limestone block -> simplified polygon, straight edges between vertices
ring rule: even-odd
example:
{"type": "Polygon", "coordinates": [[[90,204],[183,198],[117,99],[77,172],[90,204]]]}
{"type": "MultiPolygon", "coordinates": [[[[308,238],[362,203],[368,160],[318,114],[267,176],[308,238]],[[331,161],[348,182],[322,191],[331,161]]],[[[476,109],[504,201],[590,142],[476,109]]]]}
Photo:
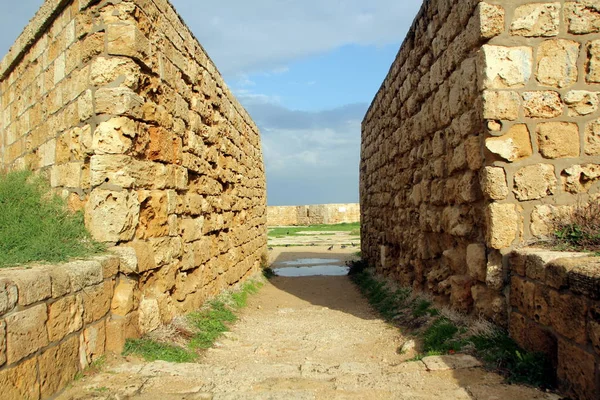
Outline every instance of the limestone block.
{"type": "Polygon", "coordinates": [[[562,206],[542,205],[540,206],[536,206],[532,212],[530,229],[532,234],[537,237],[544,237],[554,232],[555,228],[555,220],[563,219],[569,216],[570,212],[570,208],[567,206],[562,206]]]}
{"type": "Polygon", "coordinates": [[[39,357],[39,367],[41,394],[43,398],[48,398],[63,388],[72,381],[79,369],[79,357],[78,353],[79,347],[79,342],[77,337],[72,337],[63,343],[48,349],[39,357]]]}
{"type": "Polygon", "coordinates": [[[507,133],[499,137],[491,137],[486,139],[486,148],[491,152],[498,155],[508,161],[513,162],[526,158],[532,155],[533,152],[529,130],[525,124],[517,124],[510,128],[507,133]]]}
{"type": "Polygon", "coordinates": [[[539,84],[560,88],[568,87],[572,85],[577,81],[578,75],[577,60],[578,60],[580,44],[574,41],[561,39],[551,39],[540,44],[538,48],[536,61],[537,65],[536,72],[536,77],[539,84]]]}
{"type": "Polygon", "coordinates": [[[529,281],[517,276],[512,276],[510,284],[510,305],[517,308],[519,312],[531,319],[533,319],[536,311],[535,306],[535,301],[536,283],[529,281]]]}
{"type": "Polygon", "coordinates": [[[536,131],[540,152],[544,158],[550,159],[572,157],[579,157],[580,153],[580,141],[579,128],[576,123],[558,122],[545,122],[537,125],[536,131]]]}
{"type": "Polygon", "coordinates": [[[472,278],[477,280],[481,282],[485,282],[486,278],[487,262],[487,258],[485,245],[477,243],[467,246],[466,261],[467,266],[469,274],[472,278]]]}
{"type": "Polygon", "coordinates": [[[599,180],[600,180],[600,165],[596,164],[586,164],[582,165],[574,165],[564,170],[561,174],[564,191],[575,194],[588,192],[591,186],[599,180]]]}
{"type": "Polygon", "coordinates": [[[523,104],[526,118],[553,118],[562,115],[563,111],[563,105],[559,93],[554,91],[534,91],[532,92],[525,92],[522,94],[524,103],[523,104]]]}
{"type": "Polygon", "coordinates": [[[0,315],[3,315],[8,312],[12,310],[16,306],[18,299],[18,292],[17,285],[13,281],[6,277],[2,274],[0,277],[0,315]]]}
{"type": "Polygon", "coordinates": [[[600,262],[596,259],[592,259],[582,258],[569,272],[569,284],[572,292],[585,298],[590,298],[594,300],[600,300],[600,262]]]}
{"type": "Polygon", "coordinates": [[[474,171],[478,171],[483,164],[482,143],[482,136],[470,136],[465,143],[465,150],[467,159],[467,163],[470,169],[474,171]]]}
{"type": "Polygon", "coordinates": [[[569,33],[578,34],[587,34],[600,32],[600,5],[594,0],[581,0],[577,2],[569,2],[565,4],[565,15],[567,20],[569,33]]]}
{"type": "Polygon", "coordinates": [[[479,16],[480,32],[481,37],[487,39],[494,37],[500,34],[504,31],[505,19],[505,12],[501,5],[490,4],[485,2],[480,2],[475,13],[479,16]]]}
{"type": "Polygon", "coordinates": [[[168,237],[164,238],[152,238],[147,241],[153,250],[156,265],[161,267],[170,263],[182,256],[183,243],[181,237],[168,237]]]}
{"type": "Polygon", "coordinates": [[[138,191],[138,199],[140,203],[139,223],[137,228],[136,235],[137,239],[144,239],[152,237],[160,237],[167,236],[169,231],[168,220],[168,201],[167,194],[163,191],[138,191]]]}
{"type": "Polygon", "coordinates": [[[0,320],[0,366],[3,366],[6,362],[7,358],[6,353],[6,324],[4,320],[0,320]]]}
{"type": "Polygon", "coordinates": [[[101,265],[98,261],[90,260],[77,260],[79,261],[74,261],[64,264],[64,271],[68,274],[69,278],[71,292],[74,292],[82,290],[100,283],[103,279],[103,270],[101,265]]]}
{"type": "Polygon", "coordinates": [[[52,165],[50,173],[50,183],[53,188],[59,187],[70,188],[80,188],[82,185],[81,179],[82,175],[83,163],[75,162],[58,165],[52,165]]]}
{"type": "Polygon", "coordinates": [[[453,308],[462,312],[466,313],[470,311],[472,306],[473,300],[471,293],[471,288],[473,284],[473,279],[469,276],[463,276],[455,275],[450,278],[451,289],[450,296],[450,302],[453,308]]]}
{"type": "Polygon", "coordinates": [[[128,241],[133,238],[138,221],[140,205],[135,194],[125,191],[118,192],[96,189],[92,191],[85,208],[85,215],[86,225],[95,239],[102,242],[111,242],[128,241]]]}
{"type": "Polygon", "coordinates": [[[506,175],[504,169],[500,167],[485,167],[481,175],[481,187],[485,197],[492,200],[503,200],[507,198],[509,192],[508,188],[506,175]]]}
{"type": "Polygon", "coordinates": [[[85,323],[88,324],[97,321],[106,315],[111,310],[111,300],[113,292],[113,280],[109,280],[94,286],[86,288],[79,296],[82,302],[83,308],[83,318],[85,323]]]}
{"type": "Polygon", "coordinates": [[[592,257],[588,257],[588,253],[581,253],[561,252],[557,258],[546,263],[544,268],[545,272],[545,283],[549,286],[558,290],[565,289],[573,283],[569,280],[577,281],[577,279],[573,280],[574,277],[580,274],[580,272],[587,273],[586,266],[592,266],[592,268],[596,268],[598,263],[599,262],[592,257]]]}
{"type": "Polygon", "coordinates": [[[37,367],[37,359],[35,357],[22,362],[11,368],[7,368],[0,370],[0,386],[2,389],[2,396],[4,400],[40,399],[40,388],[37,379],[38,374],[37,367]]]}
{"type": "Polygon", "coordinates": [[[139,309],[139,325],[140,333],[143,334],[153,331],[159,327],[161,323],[159,306],[157,299],[151,299],[145,298],[140,302],[139,309]]]}
{"type": "Polygon", "coordinates": [[[148,131],[150,138],[149,144],[146,150],[146,154],[149,160],[169,163],[174,164],[179,164],[183,162],[182,143],[182,139],[178,136],[167,130],[161,127],[150,127],[148,131]]]}
{"type": "Polygon", "coordinates": [[[516,8],[511,26],[511,34],[514,35],[529,37],[546,37],[558,35],[560,23],[560,13],[561,5],[557,1],[556,3],[536,3],[523,5],[516,8]]]}
{"type": "Polygon", "coordinates": [[[558,359],[557,374],[559,385],[569,389],[578,397],[582,399],[592,399],[596,397],[595,362],[593,354],[588,353],[563,339],[559,337],[558,344],[558,359]]]}
{"type": "Polygon", "coordinates": [[[502,327],[506,327],[507,321],[507,310],[506,299],[496,291],[492,290],[482,284],[480,285],[476,285],[471,288],[471,292],[474,302],[474,308],[477,315],[481,315],[502,327]]]}
{"type": "Polygon", "coordinates": [[[588,73],[586,78],[588,83],[600,83],[600,40],[594,40],[589,43],[588,48],[588,52],[587,69],[588,73]]]}
{"type": "Polygon", "coordinates": [[[103,320],[87,327],[80,336],[80,367],[83,369],[101,357],[105,353],[106,337],[106,322],[103,320]]]}
{"type": "Polygon", "coordinates": [[[597,111],[600,103],[598,93],[594,92],[584,91],[577,90],[579,91],[569,91],[564,97],[564,101],[568,107],[568,115],[574,117],[587,115],[597,111]]]}
{"type": "Polygon", "coordinates": [[[193,218],[187,218],[179,220],[179,225],[180,233],[182,237],[184,242],[189,243],[201,239],[203,236],[204,216],[193,218]]]}
{"type": "Polygon", "coordinates": [[[131,312],[137,309],[139,301],[138,296],[138,284],[137,279],[130,278],[126,276],[121,276],[118,281],[114,291],[111,306],[111,311],[113,315],[124,317],[131,312]]]}
{"type": "Polygon", "coordinates": [[[509,47],[489,45],[483,45],[480,55],[483,75],[482,80],[482,85],[484,89],[502,89],[523,87],[529,80],[532,74],[533,68],[533,50],[529,47],[509,47]]]}
{"type": "Polygon", "coordinates": [[[511,91],[495,91],[487,90],[483,92],[484,110],[483,115],[485,119],[500,120],[516,120],[519,116],[519,112],[521,104],[521,98],[517,92],[511,91]]]}
{"type": "Polygon", "coordinates": [[[587,124],[585,130],[585,154],[592,156],[596,155],[600,155],[600,118],[587,124]]]}
{"type": "Polygon", "coordinates": [[[540,199],[553,194],[556,189],[557,179],[556,179],[554,166],[550,164],[535,164],[530,166],[524,167],[518,170],[514,177],[514,187],[513,191],[517,199],[521,201],[533,200],[540,199]]]}
{"type": "Polygon", "coordinates": [[[110,24],[107,33],[107,51],[109,55],[125,56],[135,58],[141,61],[145,61],[145,59],[150,53],[150,43],[141,31],[134,25],[110,24]]]}
{"type": "Polygon", "coordinates": [[[46,322],[48,318],[46,304],[40,304],[21,311],[16,312],[10,315],[5,318],[6,325],[7,347],[7,363],[12,364],[35,352],[48,344],[48,336],[46,328],[46,322]]]}
{"type": "Polygon", "coordinates": [[[118,117],[99,123],[93,133],[92,148],[95,154],[125,154],[132,148],[132,139],[135,138],[138,127],[137,123],[131,119],[126,117],[118,117]]]}
{"type": "Polygon", "coordinates": [[[490,250],[487,257],[486,276],[486,285],[491,289],[498,291],[502,290],[504,288],[507,277],[507,270],[504,266],[503,260],[503,256],[498,251],[494,250],[490,250]]]}
{"type": "Polygon", "coordinates": [[[146,242],[142,241],[135,240],[135,241],[127,243],[126,247],[133,249],[135,253],[135,257],[136,261],[134,269],[129,268],[125,273],[142,273],[146,271],[153,270],[157,268],[154,255],[153,250],[146,242]]]}
{"type": "Polygon", "coordinates": [[[519,216],[516,205],[512,204],[507,204],[493,203],[488,205],[486,211],[487,225],[487,230],[486,234],[488,246],[495,249],[502,249],[510,246],[517,237],[519,230],[519,216]]]}
{"type": "Polygon", "coordinates": [[[64,297],[56,301],[48,306],[48,322],[47,326],[48,332],[48,337],[51,343],[59,341],[69,334],[81,329],[83,325],[83,304],[79,296],[71,295],[70,296],[64,297]]]}
{"type": "Polygon", "coordinates": [[[124,57],[95,57],[91,63],[90,76],[90,80],[92,85],[99,87],[115,82],[135,90],[138,86],[140,73],[140,67],[132,59],[124,57]]]}
{"type": "Polygon", "coordinates": [[[125,317],[111,316],[111,319],[106,322],[106,351],[109,351],[117,353],[122,353],[126,338],[139,338],[140,334],[138,326],[138,312],[132,312],[125,317]]]}
{"type": "Polygon", "coordinates": [[[97,114],[103,114],[125,116],[138,119],[142,118],[142,106],[145,100],[129,88],[123,87],[109,87],[96,90],[94,100],[95,98],[95,110],[97,114]]]}
{"type": "MultiPolygon", "coordinates": [[[[47,299],[51,297],[51,283],[50,276],[44,269],[37,269],[8,270],[2,273],[2,276],[8,279],[17,286],[19,300],[18,298],[18,305],[25,306],[47,299]]],[[[14,289],[11,289],[11,296],[8,300],[12,300],[12,293],[14,293],[14,289]]]]}
{"type": "Polygon", "coordinates": [[[116,276],[119,270],[120,262],[119,257],[112,255],[104,255],[93,257],[93,261],[97,261],[100,263],[103,270],[103,279],[111,278],[116,276]]]}

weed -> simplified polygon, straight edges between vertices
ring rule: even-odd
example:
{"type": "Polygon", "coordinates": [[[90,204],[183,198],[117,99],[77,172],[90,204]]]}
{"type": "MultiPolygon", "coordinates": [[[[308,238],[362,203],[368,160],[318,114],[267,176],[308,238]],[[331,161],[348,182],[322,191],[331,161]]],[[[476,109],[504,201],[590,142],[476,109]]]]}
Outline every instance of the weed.
{"type": "Polygon", "coordinates": [[[270,267],[268,267],[263,269],[263,275],[266,279],[270,279],[276,276],[278,276],[277,275],[274,270],[270,267]]]}
{"type": "Polygon", "coordinates": [[[49,186],[42,178],[26,171],[0,174],[0,219],[0,267],[3,267],[37,261],[56,262],[65,261],[73,257],[80,257],[100,252],[104,249],[103,245],[93,241],[85,228],[82,213],[72,213],[68,211],[62,199],[51,194],[49,186]]]}
{"type": "Polygon", "coordinates": [[[594,200],[586,204],[577,205],[566,219],[555,221],[555,231],[554,233],[555,243],[560,249],[582,251],[588,251],[600,253],[600,196],[594,200]]]}
{"type": "Polygon", "coordinates": [[[182,348],[178,346],[164,343],[160,343],[149,339],[127,339],[123,352],[123,355],[137,354],[143,357],[147,361],[152,361],[161,360],[178,363],[191,362],[195,361],[198,355],[187,349],[182,348]]]}

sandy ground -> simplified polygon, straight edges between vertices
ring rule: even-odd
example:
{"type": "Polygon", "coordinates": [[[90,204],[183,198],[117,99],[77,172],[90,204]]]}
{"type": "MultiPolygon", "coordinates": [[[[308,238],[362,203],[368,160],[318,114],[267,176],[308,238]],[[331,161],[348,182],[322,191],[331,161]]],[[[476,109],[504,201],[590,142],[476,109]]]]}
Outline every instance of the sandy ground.
{"type": "MultiPolygon", "coordinates": [[[[557,396],[515,385],[504,385],[500,376],[483,370],[474,359],[467,356],[430,357],[417,362],[405,362],[396,350],[406,340],[398,329],[388,325],[376,315],[347,276],[333,277],[272,278],[256,295],[251,297],[239,320],[225,336],[195,364],[175,364],[163,362],[146,363],[132,358],[111,360],[101,373],[83,378],[57,398],[63,400],[86,399],[216,399],[424,399],[527,400],[538,399],[557,400],[557,396]]],[[[305,258],[326,258],[341,263],[352,257],[353,249],[328,251],[326,247],[314,248],[275,248],[270,255],[273,264],[305,258]]]]}

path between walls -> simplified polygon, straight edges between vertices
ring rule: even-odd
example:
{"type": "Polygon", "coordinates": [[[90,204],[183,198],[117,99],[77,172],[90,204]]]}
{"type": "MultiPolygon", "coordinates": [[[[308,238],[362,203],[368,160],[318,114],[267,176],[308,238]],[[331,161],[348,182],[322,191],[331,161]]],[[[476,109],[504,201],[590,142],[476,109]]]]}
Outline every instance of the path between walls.
{"type": "MultiPolygon", "coordinates": [[[[146,399],[150,400],[193,399],[435,399],[469,399],[484,400],[501,399],[524,400],[537,399],[558,400],[558,396],[515,385],[503,385],[501,377],[473,365],[474,360],[464,356],[434,357],[417,362],[404,362],[396,350],[405,340],[398,329],[391,327],[378,317],[346,276],[332,277],[274,278],[252,297],[235,325],[197,364],[177,364],[162,362],[147,363],[136,360],[118,358],[110,361],[104,371],[76,382],[57,399],[63,400],[86,399],[146,399]]],[[[351,252],[338,253],[319,248],[303,249],[274,249],[270,258],[277,262],[309,257],[338,259],[340,264],[351,256],[351,252]]]]}

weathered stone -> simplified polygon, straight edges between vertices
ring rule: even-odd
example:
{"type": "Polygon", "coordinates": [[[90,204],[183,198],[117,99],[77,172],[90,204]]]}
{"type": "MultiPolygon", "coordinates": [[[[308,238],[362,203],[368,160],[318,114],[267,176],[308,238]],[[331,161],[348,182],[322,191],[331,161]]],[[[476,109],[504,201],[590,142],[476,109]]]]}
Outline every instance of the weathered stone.
{"type": "Polygon", "coordinates": [[[125,344],[125,340],[129,338],[131,339],[140,338],[140,333],[138,327],[138,312],[133,312],[124,317],[113,316],[106,322],[106,351],[109,351],[117,353],[121,353],[125,344]]]}
{"type": "Polygon", "coordinates": [[[138,221],[140,205],[135,195],[124,191],[118,192],[96,189],[90,194],[90,198],[86,206],[85,213],[86,225],[95,239],[102,242],[110,242],[127,241],[133,238],[138,221]]]}
{"type": "Polygon", "coordinates": [[[535,37],[542,36],[546,37],[558,35],[560,23],[560,11],[561,5],[558,3],[536,3],[523,5],[516,8],[511,27],[511,34],[516,35],[530,37],[535,37]]]}
{"type": "Polygon", "coordinates": [[[481,37],[488,39],[496,36],[500,34],[504,31],[505,19],[505,12],[501,5],[490,4],[485,2],[480,2],[476,11],[476,15],[478,14],[478,18],[480,26],[479,28],[481,37]]]}
{"type": "Polygon", "coordinates": [[[137,239],[144,239],[152,237],[160,237],[167,236],[169,232],[168,217],[168,199],[167,194],[163,191],[138,191],[138,200],[140,203],[140,208],[139,223],[136,232],[137,239]]]}
{"type": "Polygon", "coordinates": [[[487,243],[490,248],[499,249],[509,247],[518,236],[519,228],[519,216],[516,205],[512,204],[506,204],[492,203],[486,208],[487,225],[487,243]]]}
{"type": "MultiPolygon", "coordinates": [[[[2,273],[3,277],[7,278],[17,286],[18,296],[18,305],[25,306],[47,299],[51,297],[51,283],[50,276],[46,271],[41,268],[36,268],[34,269],[26,269],[10,270],[2,273]]],[[[7,297],[7,306],[11,305],[12,296],[14,293],[14,289],[11,289],[11,293],[7,297]]]]}
{"type": "Polygon", "coordinates": [[[542,206],[535,206],[531,216],[531,227],[530,225],[531,233],[536,237],[544,237],[551,234],[555,231],[555,222],[568,217],[570,214],[570,207],[564,206],[540,205],[542,206]]]}
{"type": "Polygon", "coordinates": [[[513,191],[517,199],[523,201],[540,199],[553,194],[556,189],[557,180],[555,174],[554,166],[550,164],[535,164],[530,166],[524,167],[518,170],[514,177],[514,187],[513,191]]]}
{"type": "Polygon", "coordinates": [[[499,89],[523,87],[529,80],[532,74],[533,66],[533,53],[531,47],[508,47],[488,45],[482,46],[481,54],[483,70],[483,87],[489,89],[499,89]]]}
{"type": "Polygon", "coordinates": [[[495,291],[482,284],[471,287],[472,296],[474,300],[474,307],[476,315],[480,315],[497,324],[505,328],[507,324],[507,309],[506,298],[495,291]]]}
{"type": "Polygon", "coordinates": [[[132,147],[132,139],[136,137],[137,123],[131,119],[126,117],[118,117],[102,122],[98,125],[93,133],[93,138],[92,147],[96,154],[124,154],[132,147]]]}
{"type": "Polygon", "coordinates": [[[537,62],[536,77],[538,82],[544,85],[560,88],[568,87],[574,84],[577,80],[578,76],[577,61],[579,53],[580,44],[574,41],[562,39],[552,39],[546,41],[539,45],[537,52],[537,62]]]}
{"type": "Polygon", "coordinates": [[[498,120],[516,120],[519,116],[519,111],[521,104],[521,98],[517,92],[511,91],[495,91],[487,90],[483,92],[484,110],[483,115],[485,119],[498,120]]]}
{"type": "Polygon", "coordinates": [[[576,194],[579,193],[584,193],[588,191],[593,184],[600,180],[600,165],[596,164],[586,164],[584,165],[574,165],[566,169],[561,173],[564,191],[576,194]]]}
{"type": "Polygon", "coordinates": [[[78,356],[79,342],[77,337],[73,337],[60,344],[50,348],[43,352],[39,359],[39,367],[41,394],[44,398],[48,398],[63,388],[72,381],[79,369],[78,364],[79,357],[78,356]]]}
{"type": "Polygon", "coordinates": [[[84,164],[76,162],[59,165],[55,165],[51,167],[50,179],[50,183],[53,188],[59,187],[70,188],[78,188],[82,186],[81,177],[81,172],[84,164]]]}
{"type": "Polygon", "coordinates": [[[487,261],[486,249],[484,245],[480,244],[470,244],[467,248],[466,256],[466,260],[468,271],[470,276],[478,281],[485,282],[486,279],[487,261]]]}
{"type": "Polygon", "coordinates": [[[504,169],[500,167],[485,167],[481,175],[481,187],[486,198],[493,200],[505,200],[509,192],[506,179],[506,175],[504,169]]]}
{"type": "Polygon", "coordinates": [[[151,299],[145,298],[141,300],[139,307],[139,328],[141,334],[145,334],[154,330],[158,328],[161,324],[160,313],[158,302],[156,299],[151,299]]]}
{"type": "Polygon", "coordinates": [[[487,255],[486,278],[486,285],[490,288],[494,290],[499,291],[503,289],[505,285],[507,278],[507,270],[505,267],[501,253],[495,250],[490,250],[487,255]]]}
{"type": "Polygon", "coordinates": [[[131,248],[135,251],[136,261],[134,270],[130,268],[124,272],[128,273],[130,272],[137,273],[142,273],[149,270],[153,270],[157,268],[157,265],[155,261],[153,250],[146,242],[139,241],[128,242],[127,247],[131,248]]]}
{"type": "Polygon", "coordinates": [[[558,339],[558,361],[557,374],[559,383],[562,387],[569,388],[571,392],[580,398],[585,399],[593,399],[597,393],[596,391],[595,364],[594,356],[575,346],[562,339],[558,339]]]}
{"type": "Polygon", "coordinates": [[[6,343],[6,324],[4,320],[0,320],[0,366],[2,366],[6,363],[7,359],[7,355],[6,352],[7,348],[6,343]]]}
{"type": "Polygon", "coordinates": [[[124,317],[132,311],[136,309],[139,301],[137,292],[138,290],[138,283],[137,279],[133,279],[125,276],[121,276],[118,281],[114,291],[111,306],[112,315],[124,317]]]}
{"type": "Polygon", "coordinates": [[[85,323],[88,324],[97,321],[106,315],[111,310],[111,300],[113,293],[113,283],[111,279],[95,286],[89,287],[82,291],[79,297],[81,299],[83,306],[83,318],[85,323]]]}
{"type": "Polygon", "coordinates": [[[498,155],[508,161],[513,162],[531,156],[533,152],[529,130],[525,124],[517,124],[510,128],[507,133],[499,137],[491,137],[486,140],[486,148],[491,152],[498,155]]]}
{"type": "Polygon", "coordinates": [[[593,264],[594,260],[589,258],[587,253],[581,253],[561,252],[560,258],[547,262],[545,266],[545,281],[546,285],[558,290],[566,288],[570,285],[569,276],[575,276],[580,266],[585,265],[589,263],[593,264]]]}
{"type": "Polygon", "coordinates": [[[471,356],[462,354],[456,354],[458,355],[434,356],[429,356],[422,359],[422,361],[430,371],[437,371],[452,370],[478,367],[482,366],[481,362],[471,356]]]}
{"type": "Polygon", "coordinates": [[[600,263],[597,258],[587,259],[583,258],[576,261],[574,267],[569,271],[568,275],[569,287],[573,293],[595,300],[600,300],[600,263]]]}
{"type": "Polygon", "coordinates": [[[183,243],[181,237],[169,237],[165,238],[153,238],[148,240],[149,245],[153,250],[156,265],[162,267],[172,262],[177,259],[182,255],[183,243]]]}
{"type": "Polygon", "coordinates": [[[588,48],[587,74],[586,78],[588,83],[600,83],[600,40],[594,40],[589,43],[588,48]]]}
{"type": "Polygon", "coordinates": [[[146,56],[150,53],[150,44],[142,32],[134,25],[114,24],[110,24],[107,33],[107,48],[108,54],[112,55],[132,57],[141,61],[144,61],[146,56]]]}
{"type": "Polygon", "coordinates": [[[519,312],[533,320],[536,311],[534,299],[535,299],[535,283],[526,280],[517,276],[512,276],[510,284],[510,305],[517,308],[519,312]]]}
{"type": "Polygon", "coordinates": [[[180,232],[184,242],[190,242],[198,240],[202,238],[203,234],[204,217],[197,217],[192,219],[188,218],[179,220],[179,224],[180,232]]]}
{"type": "Polygon", "coordinates": [[[79,296],[71,295],[58,300],[48,306],[48,321],[47,325],[49,342],[55,342],[59,341],[69,334],[81,329],[83,325],[83,304],[79,296]]]}
{"type": "Polygon", "coordinates": [[[38,374],[37,369],[37,358],[32,358],[18,364],[13,367],[0,370],[0,386],[2,389],[2,395],[3,399],[8,400],[40,399],[40,388],[37,378],[38,374]]]}
{"type": "Polygon", "coordinates": [[[83,260],[79,261],[70,262],[64,265],[64,270],[69,276],[69,280],[71,287],[71,292],[79,291],[100,283],[103,279],[103,272],[101,264],[97,261],[89,260],[83,260]]]}
{"type": "Polygon", "coordinates": [[[120,262],[119,271],[127,275],[138,272],[138,262],[136,252],[134,248],[130,247],[119,246],[117,247],[111,247],[109,250],[119,256],[120,262]]]}
{"type": "Polygon", "coordinates": [[[92,85],[99,86],[107,85],[117,81],[125,86],[135,90],[137,88],[140,74],[140,68],[132,59],[123,57],[97,57],[92,60],[90,75],[90,80],[92,85]]]}
{"type": "Polygon", "coordinates": [[[600,32],[600,6],[593,0],[580,0],[576,2],[569,2],[565,4],[565,15],[567,20],[569,33],[578,34],[587,34],[600,32]]]}
{"type": "Polygon", "coordinates": [[[525,116],[531,118],[553,118],[562,115],[563,111],[563,105],[559,93],[554,91],[535,91],[531,92],[524,92],[522,95],[524,102],[523,106],[525,111],[525,116]]]}
{"type": "Polygon", "coordinates": [[[471,294],[471,288],[473,284],[473,279],[469,276],[462,276],[456,275],[450,278],[451,289],[450,296],[450,303],[454,309],[466,313],[470,312],[473,301],[471,294]]]}
{"type": "Polygon", "coordinates": [[[46,304],[40,304],[9,315],[5,318],[6,325],[7,347],[7,363],[12,364],[35,352],[48,344],[48,336],[46,328],[46,322],[48,318],[46,304]]]}
{"type": "Polygon", "coordinates": [[[560,122],[545,122],[537,125],[537,134],[540,151],[544,158],[552,159],[556,158],[577,157],[580,155],[580,138],[578,125],[574,123],[560,122]]]}
{"type": "Polygon", "coordinates": [[[4,315],[6,313],[10,311],[16,306],[18,299],[18,292],[17,285],[13,281],[6,277],[0,275],[0,315],[4,315]]]}
{"type": "Polygon", "coordinates": [[[596,155],[600,155],[600,118],[587,124],[585,130],[585,154],[592,156],[596,155]]]}
{"type": "Polygon", "coordinates": [[[83,369],[90,365],[90,364],[98,359],[105,354],[106,336],[106,324],[105,319],[87,327],[80,336],[80,355],[79,353],[80,367],[83,369]]]}
{"type": "Polygon", "coordinates": [[[584,116],[595,112],[598,110],[600,102],[598,93],[594,92],[577,90],[579,91],[569,91],[563,98],[569,109],[568,114],[573,117],[584,116]]]}

